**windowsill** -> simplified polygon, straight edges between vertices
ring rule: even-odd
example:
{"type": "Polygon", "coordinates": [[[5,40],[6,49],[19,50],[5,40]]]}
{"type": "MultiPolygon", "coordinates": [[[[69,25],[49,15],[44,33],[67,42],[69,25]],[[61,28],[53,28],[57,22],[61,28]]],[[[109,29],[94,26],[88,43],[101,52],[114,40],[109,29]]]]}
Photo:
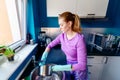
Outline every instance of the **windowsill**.
{"type": "Polygon", "coordinates": [[[0,77],[1,75],[0,79],[3,80],[7,80],[11,78],[12,80],[12,77],[16,77],[20,76],[21,73],[22,75],[21,71],[22,73],[22,69],[23,71],[26,66],[26,64],[28,64],[30,62],[31,58],[35,53],[33,51],[37,45],[38,44],[33,44],[35,45],[26,45],[25,47],[15,54],[16,55],[18,55],[18,60],[16,59],[15,61],[11,62],[8,61],[8,60],[4,63],[1,65],[0,66],[0,77]],[[17,74],[19,75],[16,75],[17,74]]]}

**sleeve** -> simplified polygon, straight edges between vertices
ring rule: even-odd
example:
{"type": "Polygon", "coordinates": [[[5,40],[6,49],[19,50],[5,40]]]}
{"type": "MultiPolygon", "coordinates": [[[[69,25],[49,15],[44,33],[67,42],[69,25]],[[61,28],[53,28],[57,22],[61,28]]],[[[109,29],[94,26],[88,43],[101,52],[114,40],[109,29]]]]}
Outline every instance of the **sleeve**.
{"type": "Polygon", "coordinates": [[[72,67],[73,70],[85,70],[86,69],[87,61],[87,55],[86,46],[85,42],[84,37],[85,36],[81,35],[79,40],[77,44],[77,57],[78,63],[77,64],[73,64],[72,67]]]}
{"type": "Polygon", "coordinates": [[[58,44],[60,43],[60,39],[62,35],[61,34],[57,36],[53,41],[48,44],[47,48],[52,48],[58,44]]]}

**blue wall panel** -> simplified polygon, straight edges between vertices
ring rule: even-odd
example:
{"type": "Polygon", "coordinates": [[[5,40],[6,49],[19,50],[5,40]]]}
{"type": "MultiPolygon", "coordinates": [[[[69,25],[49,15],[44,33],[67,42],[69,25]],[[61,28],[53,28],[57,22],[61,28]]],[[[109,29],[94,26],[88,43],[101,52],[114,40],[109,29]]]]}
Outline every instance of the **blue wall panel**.
{"type": "Polygon", "coordinates": [[[27,3],[28,1],[27,6],[27,33],[30,33],[31,34],[31,38],[35,40],[35,32],[34,21],[33,17],[34,13],[33,15],[33,9],[32,0],[28,0],[27,3]]]}
{"type": "MultiPolygon", "coordinates": [[[[113,27],[111,28],[116,27],[117,27],[116,22],[118,21],[117,18],[119,16],[120,16],[120,15],[117,15],[116,14],[120,13],[120,7],[118,7],[120,2],[119,0],[109,0],[109,4],[106,16],[107,18],[108,19],[103,19],[99,20],[101,19],[97,19],[93,20],[95,19],[91,20],[85,19],[81,19],[82,27],[106,27],[104,28],[113,27]]],[[[46,3],[47,0],[42,0],[38,2],[41,4],[38,6],[42,7],[40,9],[40,15],[41,19],[40,17],[41,21],[40,19],[41,23],[40,21],[41,24],[41,27],[58,27],[58,18],[56,17],[47,17],[47,16],[46,12],[47,14],[46,3]]]]}
{"type": "MultiPolygon", "coordinates": [[[[28,0],[28,12],[27,17],[28,15],[28,19],[27,23],[28,22],[27,26],[28,28],[28,33],[29,31],[32,35],[34,39],[37,39],[37,36],[39,32],[41,27],[59,27],[58,22],[58,17],[47,17],[47,12],[46,1],[48,0],[28,0]]],[[[110,28],[115,28],[112,32],[115,32],[113,33],[118,34],[120,29],[119,27],[120,27],[119,21],[120,17],[120,4],[119,6],[120,0],[109,0],[108,10],[107,11],[106,18],[104,19],[81,19],[81,23],[83,28],[106,28],[104,29],[108,28],[109,29],[105,31],[110,32],[111,32],[111,30],[110,28]]]]}

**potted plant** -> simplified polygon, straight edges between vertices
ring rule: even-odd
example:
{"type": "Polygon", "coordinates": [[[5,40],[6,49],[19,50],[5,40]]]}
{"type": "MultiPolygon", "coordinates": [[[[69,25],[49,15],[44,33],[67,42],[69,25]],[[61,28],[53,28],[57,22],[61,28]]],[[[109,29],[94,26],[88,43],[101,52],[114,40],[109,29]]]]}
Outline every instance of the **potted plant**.
{"type": "Polygon", "coordinates": [[[14,59],[14,52],[10,47],[4,46],[0,46],[0,55],[5,55],[9,61],[13,61],[14,59]]]}

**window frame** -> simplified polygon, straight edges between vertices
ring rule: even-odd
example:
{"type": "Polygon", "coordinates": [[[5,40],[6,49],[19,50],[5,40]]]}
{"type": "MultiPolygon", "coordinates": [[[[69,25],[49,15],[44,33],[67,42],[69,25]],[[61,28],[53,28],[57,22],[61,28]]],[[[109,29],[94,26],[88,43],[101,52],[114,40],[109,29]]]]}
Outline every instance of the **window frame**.
{"type": "Polygon", "coordinates": [[[17,3],[17,0],[15,0],[16,2],[17,12],[19,24],[21,33],[21,40],[18,41],[12,44],[9,45],[7,45],[11,48],[16,52],[20,50],[26,43],[26,12],[27,4],[27,0],[20,0],[24,3],[22,4],[21,5],[22,9],[21,7],[22,12],[21,10],[22,13],[20,13],[24,15],[21,15],[21,21],[20,19],[18,7],[19,7],[17,3]]]}

